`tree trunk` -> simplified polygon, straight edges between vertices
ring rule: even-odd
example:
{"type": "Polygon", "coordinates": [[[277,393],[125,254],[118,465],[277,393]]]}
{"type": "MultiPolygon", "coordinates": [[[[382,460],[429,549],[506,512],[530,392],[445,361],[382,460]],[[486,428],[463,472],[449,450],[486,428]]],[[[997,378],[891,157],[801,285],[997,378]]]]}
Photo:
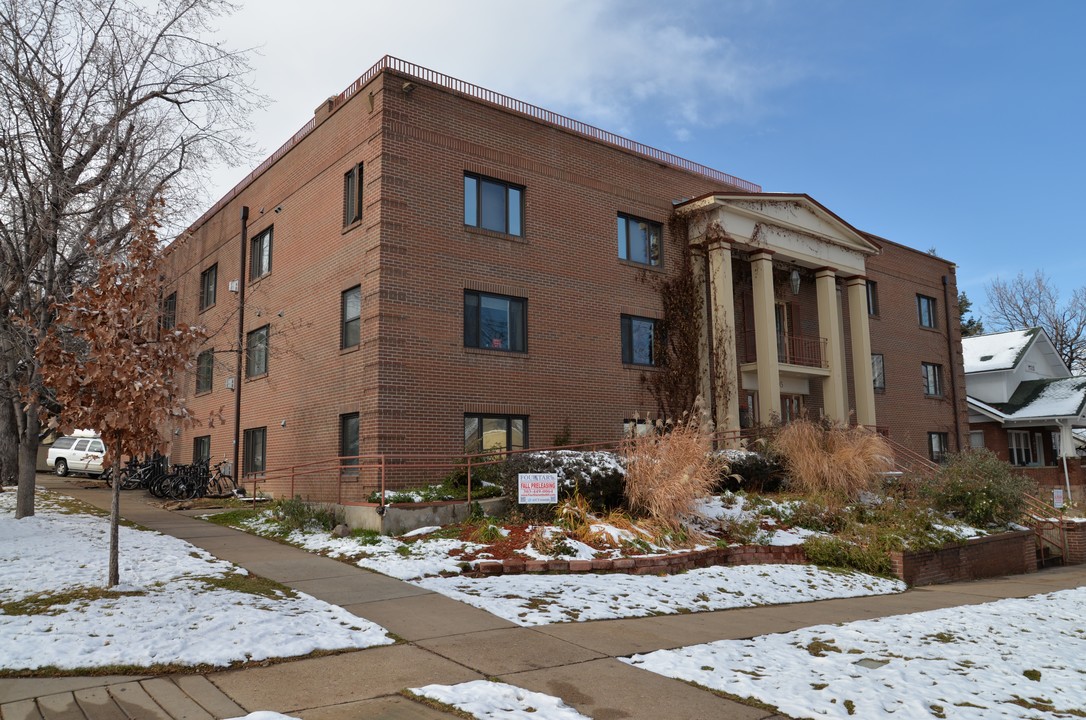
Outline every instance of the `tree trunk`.
{"type": "Polygon", "coordinates": [[[0,395],[0,485],[13,485],[17,483],[18,475],[18,459],[19,435],[15,412],[14,401],[0,395]]]}
{"type": "Polygon", "coordinates": [[[19,473],[15,515],[16,519],[33,516],[34,511],[35,482],[40,426],[37,403],[33,403],[23,415],[24,419],[21,438],[19,444],[19,473]]]}
{"type": "Polygon", "coordinates": [[[121,454],[121,445],[118,441],[109,451],[114,461],[115,470],[112,485],[110,524],[109,572],[108,586],[113,587],[119,584],[119,537],[120,497],[121,485],[119,473],[121,465],[119,461],[121,454]]]}

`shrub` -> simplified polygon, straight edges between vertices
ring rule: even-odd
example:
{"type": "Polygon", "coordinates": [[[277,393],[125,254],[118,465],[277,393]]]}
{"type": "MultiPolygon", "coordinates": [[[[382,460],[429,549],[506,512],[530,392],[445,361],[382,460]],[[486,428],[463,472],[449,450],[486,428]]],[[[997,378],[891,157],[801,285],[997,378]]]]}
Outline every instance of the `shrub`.
{"type": "Polygon", "coordinates": [[[718,480],[723,463],[720,457],[710,451],[711,435],[700,423],[700,401],[683,420],[673,424],[662,434],[651,434],[629,438],[623,442],[623,451],[626,458],[625,496],[628,507],[634,515],[646,517],[674,532],[682,531],[682,518],[698,514],[696,500],[711,495],[718,480]]]}
{"type": "MultiPolygon", "coordinates": [[[[558,477],[558,493],[560,502],[579,494],[594,512],[604,512],[620,507],[623,501],[623,481],[625,470],[622,458],[614,453],[599,451],[554,450],[528,453],[513,456],[501,466],[501,485],[505,495],[515,504],[518,494],[518,474],[523,473],[555,473],[558,477]]],[[[555,505],[525,505],[520,508],[526,519],[536,521],[550,521],[555,513],[555,505]]]]}
{"type": "MultiPolygon", "coordinates": [[[[485,484],[500,485],[503,473],[502,471],[503,463],[497,462],[494,458],[481,457],[472,459],[471,475],[473,494],[485,484]],[[486,462],[491,461],[487,464],[476,465],[475,462],[486,462]]],[[[466,491],[468,478],[467,469],[467,459],[460,460],[460,465],[444,477],[441,482],[441,486],[453,490],[466,491]]]]}
{"type": "Polygon", "coordinates": [[[1037,492],[1037,486],[1032,480],[1014,472],[1013,467],[986,449],[977,449],[952,456],[923,489],[923,493],[936,508],[951,513],[960,520],[979,527],[1007,524],[1019,518],[1023,512],[1026,496],[1037,492]]]}
{"type": "Polygon", "coordinates": [[[787,483],[788,487],[806,495],[818,498],[830,505],[837,505],[857,499],[862,492],[871,490],[882,473],[893,469],[892,451],[882,436],[865,428],[857,426],[849,427],[827,421],[816,423],[805,420],[796,420],[783,427],[771,444],[781,457],[788,474],[787,483]]]}
{"type": "Polygon", "coordinates": [[[725,465],[717,485],[718,491],[775,492],[780,490],[784,474],[783,467],[777,459],[760,453],[747,450],[722,450],[718,454],[725,465]]]}
{"type": "Polygon", "coordinates": [[[272,507],[271,514],[283,527],[289,530],[304,530],[321,529],[330,531],[341,522],[341,512],[331,505],[303,501],[300,497],[277,501],[272,507]]]}
{"type": "Polygon", "coordinates": [[[875,575],[889,576],[893,568],[888,552],[880,547],[860,545],[832,536],[815,536],[807,539],[803,544],[803,548],[809,561],[820,566],[853,569],[875,575]]]}

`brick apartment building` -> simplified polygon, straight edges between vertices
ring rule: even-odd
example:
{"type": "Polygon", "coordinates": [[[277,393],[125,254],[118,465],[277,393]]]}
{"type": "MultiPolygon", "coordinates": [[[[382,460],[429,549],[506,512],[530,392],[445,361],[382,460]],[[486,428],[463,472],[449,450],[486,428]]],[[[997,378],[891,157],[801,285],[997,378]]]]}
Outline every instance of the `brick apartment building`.
{"type": "Polygon", "coordinates": [[[245,473],[354,454],[463,453],[466,448],[547,446],[567,427],[574,440],[610,440],[622,435],[625,422],[655,413],[657,405],[644,380],[659,371],[662,301],[654,281],[682,272],[685,244],[706,300],[689,311],[702,317],[701,388],[721,429],[804,412],[884,427],[895,441],[925,456],[960,449],[967,432],[954,266],[947,261],[859,231],[805,194],[763,193],[757,185],[387,56],[343,93],[319,105],[311,121],[168,248],[167,321],[199,322],[214,332],[197,360],[187,402],[198,418],[220,411],[225,422],[186,430],[174,439],[174,459],[232,454],[235,391],[241,390],[242,467],[245,473]],[[244,368],[236,378],[239,344],[244,368]]]}

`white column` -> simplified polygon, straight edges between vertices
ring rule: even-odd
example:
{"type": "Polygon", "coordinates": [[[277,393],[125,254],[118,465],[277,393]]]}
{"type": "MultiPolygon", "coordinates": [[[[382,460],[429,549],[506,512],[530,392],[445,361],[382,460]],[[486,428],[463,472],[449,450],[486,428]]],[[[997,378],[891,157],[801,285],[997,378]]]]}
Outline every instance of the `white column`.
{"type": "Polygon", "coordinates": [[[856,410],[856,421],[858,425],[876,426],[873,381],[871,363],[871,352],[868,309],[867,304],[867,279],[861,275],[847,279],[848,300],[850,320],[851,342],[856,410]]]}
{"type": "Polygon", "coordinates": [[[719,430],[739,430],[739,405],[737,376],[738,368],[736,353],[734,296],[731,247],[725,241],[715,241],[708,246],[708,264],[712,310],[712,323],[711,334],[714,351],[712,356],[714,361],[713,374],[715,380],[714,395],[716,404],[715,411],[719,430]]]}
{"type": "Polygon", "coordinates": [[[751,254],[754,322],[755,326],[759,416],[762,422],[769,422],[773,417],[781,418],[780,375],[773,280],[773,253],[769,251],[759,251],[751,254]]]}
{"type": "Polygon", "coordinates": [[[823,393],[824,413],[832,420],[843,423],[848,421],[847,405],[842,401],[845,379],[844,357],[837,339],[840,335],[842,322],[837,297],[835,272],[833,268],[822,268],[816,271],[816,294],[820,337],[826,340],[824,350],[826,354],[826,362],[830,375],[823,380],[823,393]]]}

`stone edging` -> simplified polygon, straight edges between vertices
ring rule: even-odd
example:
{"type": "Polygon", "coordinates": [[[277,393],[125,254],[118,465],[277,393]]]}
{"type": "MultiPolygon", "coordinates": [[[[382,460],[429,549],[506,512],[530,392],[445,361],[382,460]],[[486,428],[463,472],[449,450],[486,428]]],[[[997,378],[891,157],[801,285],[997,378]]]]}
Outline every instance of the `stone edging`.
{"type": "Polygon", "coordinates": [[[614,559],[572,560],[532,560],[512,558],[501,561],[478,561],[473,568],[463,570],[463,574],[477,577],[510,574],[539,573],[622,573],[642,575],[672,574],[700,567],[769,564],[803,564],[808,561],[801,546],[769,546],[747,545],[706,549],[661,556],[642,556],[614,559]]]}

